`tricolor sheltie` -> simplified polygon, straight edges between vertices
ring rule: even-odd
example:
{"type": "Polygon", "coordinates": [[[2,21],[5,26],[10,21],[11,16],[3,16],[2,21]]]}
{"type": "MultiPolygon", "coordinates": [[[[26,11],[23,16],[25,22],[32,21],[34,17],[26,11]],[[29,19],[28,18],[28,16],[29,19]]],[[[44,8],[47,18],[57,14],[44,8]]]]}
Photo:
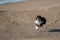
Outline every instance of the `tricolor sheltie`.
{"type": "Polygon", "coordinates": [[[38,30],[39,30],[40,27],[43,27],[44,24],[46,24],[46,19],[43,17],[39,15],[37,15],[35,22],[35,29],[38,30]]]}

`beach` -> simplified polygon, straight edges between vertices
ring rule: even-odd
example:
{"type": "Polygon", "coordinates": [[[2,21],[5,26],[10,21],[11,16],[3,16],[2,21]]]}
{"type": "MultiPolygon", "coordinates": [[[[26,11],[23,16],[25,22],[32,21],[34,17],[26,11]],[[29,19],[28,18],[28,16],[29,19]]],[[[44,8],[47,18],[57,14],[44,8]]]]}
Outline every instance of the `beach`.
{"type": "Polygon", "coordinates": [[[0,40],[59,40],[60,38],[60,0],[27,0],[29,1],[21,2],[17,2],[15,3],[14,1],[14,3],[0,4],[0,40]],[[39,30],[38,33],[35,29],[35,22],[34,24],[35,20],[35,19],[37,15],[41,15],[41,16],[46,18],[47,21],[43,28],[42,27],[41,32],[39,30]]]}

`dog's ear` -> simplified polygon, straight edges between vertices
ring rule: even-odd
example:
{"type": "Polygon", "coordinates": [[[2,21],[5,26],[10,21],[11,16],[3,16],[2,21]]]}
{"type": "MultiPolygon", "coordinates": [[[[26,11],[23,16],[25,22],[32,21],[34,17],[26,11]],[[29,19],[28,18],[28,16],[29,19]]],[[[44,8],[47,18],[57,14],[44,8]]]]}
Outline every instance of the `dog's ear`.
{"type": "Polygon", "coordinates": [[[35,19],[37,20],[38,16],[38,14],[35,19]]]}
{"type": "Polygon", "coordinates": [[[37,16],[35,19],[37,20],[37,16]]]}
{"type": "Polygon", "coordinates": [[[37,18],[41,18],[41,15],[37,15],[35,19],[37,20],[37,18]]]}

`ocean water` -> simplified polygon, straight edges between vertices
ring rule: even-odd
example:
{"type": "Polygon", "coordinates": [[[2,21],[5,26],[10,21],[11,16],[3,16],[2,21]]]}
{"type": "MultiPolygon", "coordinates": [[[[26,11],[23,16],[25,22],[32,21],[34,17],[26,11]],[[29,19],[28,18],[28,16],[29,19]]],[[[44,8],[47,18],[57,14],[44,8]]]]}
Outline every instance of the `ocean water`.
{"type": "Polygon", "coordinates": [[[26,1],[28,0],[0,0],[0,4],[10,3],[13,2],[17,2],[26,1]]]}

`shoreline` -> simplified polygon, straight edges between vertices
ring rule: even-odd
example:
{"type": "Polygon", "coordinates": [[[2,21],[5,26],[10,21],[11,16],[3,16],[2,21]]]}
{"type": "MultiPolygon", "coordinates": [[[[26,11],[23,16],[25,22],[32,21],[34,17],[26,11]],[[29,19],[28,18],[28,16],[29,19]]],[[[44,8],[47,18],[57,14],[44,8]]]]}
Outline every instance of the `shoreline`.
{"type": "Polygon", "coordinates": [[[18,3],[27,1],[29,0],[23,0],[21,1],[13,1],[15,2],[11,1],[11,2],[0,3],[0,5],[9,4],[18,3]]]}

